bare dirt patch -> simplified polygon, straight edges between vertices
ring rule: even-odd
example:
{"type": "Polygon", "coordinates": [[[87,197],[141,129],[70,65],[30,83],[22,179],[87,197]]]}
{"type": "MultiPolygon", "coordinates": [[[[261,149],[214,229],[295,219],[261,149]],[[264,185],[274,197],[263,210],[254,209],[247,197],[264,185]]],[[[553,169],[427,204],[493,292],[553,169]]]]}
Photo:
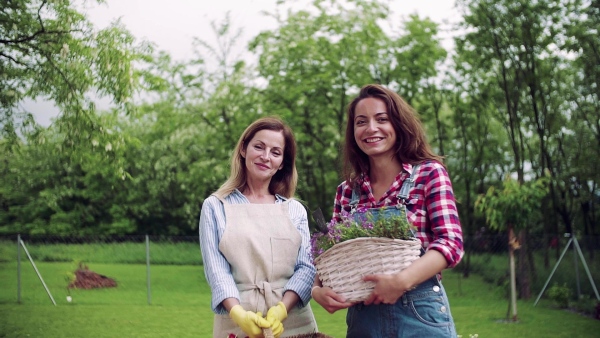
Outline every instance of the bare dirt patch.
{"type": "Polygon", "coordinates": [[[80,263],[78,269],[74,273],[75,277],[73,281],[69,283],[68,288],[85,289],[104,288],[113,287],[117,287],[116,281],[112,278],[102,275],[90,270],[86,265],[80,263]]]}

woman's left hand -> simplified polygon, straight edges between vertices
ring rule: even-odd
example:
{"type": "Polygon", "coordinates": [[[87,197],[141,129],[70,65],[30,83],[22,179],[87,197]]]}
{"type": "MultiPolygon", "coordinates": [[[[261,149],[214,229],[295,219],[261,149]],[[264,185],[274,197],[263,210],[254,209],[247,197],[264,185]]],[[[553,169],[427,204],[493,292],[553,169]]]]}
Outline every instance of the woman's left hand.
{"type": "Polygon", "coordinates": [[[364,301],[365,306],[373,304],[378,305],[382,303],[385,304],[393,304],[405,293],[408,288],[404,287],[399,275],[393,274],[377,274],[375,275],[368,275],[363,278],[364,281],[370,281],[376,283],[375,287],[368,299],[364,301]]]}
{"type": "Polygon", "coordinates": [[[334,292],[331,288],[327,287],[319,287],[313,289],[313,292],[311,292],[313,299],[318,303],[328,312],[332,314],[341,309],[345,309],[355,304],[346,301],[344,297],[334,292]]]}
{"type": "Polygon", "coordinates": [[[374,289],[368,299],[364,301],[364,305],[377,304],[393,304],[406,292],[414,288],[424,281],[434,276],[449,265],[443,255],[439,251],[433,250],[428,250],[425,254],[418,259],[412,262],[410,266],[403,270],[395,274],[380,274],[368,275],[363,278],[364,281],[370,281],[376,284],[374,289]]]}
{"type": "Polygon", "coordinates": [[[284,303],[280,301],[274,306],[269,309],[266,316],[267,321],[271,324],[271,328],[273,332],[273,335],[277,338],[284,332],[284,328],[282,322],[282,321],[286,319],[288,315],[286,307],[284,303]]]}

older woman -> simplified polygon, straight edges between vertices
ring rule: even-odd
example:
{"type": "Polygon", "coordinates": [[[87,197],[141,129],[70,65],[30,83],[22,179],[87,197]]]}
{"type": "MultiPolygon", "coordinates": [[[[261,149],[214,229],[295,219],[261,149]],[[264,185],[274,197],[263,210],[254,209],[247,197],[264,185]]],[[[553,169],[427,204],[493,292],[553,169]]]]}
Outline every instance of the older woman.
{"type": "Polygon", "coordinates": [[[204,201],[200,218],[200,245],[207,279],[212,291],[212,309],[215,313],[213,337],[223,338],[231,334],[254,337],[262,337],[262,329],[270,327],[277,338],[281,335],[285,327],[286,335],[316,332],[316,323],[309,304],[311,287],[316,272],[310,258],[308,222],[306,211],[301,203],[293,199],[297,182],[297,173],[295,165],[296,145],[292,131],[281,119],[274,117],[265,117],[254,122],[243,132],[232,154],[230,177],[218,190],[204,201]],[[266,318],[261,317],[266,311],[266,318]]]}

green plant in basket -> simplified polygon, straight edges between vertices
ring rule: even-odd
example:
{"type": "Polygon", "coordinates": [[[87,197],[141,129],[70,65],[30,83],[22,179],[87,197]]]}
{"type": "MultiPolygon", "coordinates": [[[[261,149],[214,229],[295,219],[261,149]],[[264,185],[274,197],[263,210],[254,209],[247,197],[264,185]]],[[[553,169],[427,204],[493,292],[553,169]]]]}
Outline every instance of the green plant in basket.
{"type": "Polygon", "coordinates": [[[414,238],[412,231],[413,227],[406,219],[405,215],[396,215],[389,217],[376,217],[365,208],[360,208],[354,213],[342,212],[341,222],[332,221],[328,223],[326,231],[318,232],[314,233],[311,237],[311,247],[313,260],[336,244],[353,239],[364,237],[378,237],[394,239],[408,240],[414,238]]]}

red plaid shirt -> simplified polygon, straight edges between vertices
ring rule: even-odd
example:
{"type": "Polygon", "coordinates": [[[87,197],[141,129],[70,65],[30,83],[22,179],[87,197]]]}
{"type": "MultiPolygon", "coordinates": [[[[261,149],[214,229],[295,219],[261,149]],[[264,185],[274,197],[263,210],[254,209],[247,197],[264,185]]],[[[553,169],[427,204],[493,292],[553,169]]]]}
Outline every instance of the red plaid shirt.
{"type": "MultiPolygon", "coordinates": [[[[416,235],[421,241],[426,250],[436,250],[443,254],[450,267],[457,266],[463,255],[463,245],[462,232],[450,178],[445,168],[439,163],[435,161],[428,161],[420,164],[413,188],[409,192],[409,199],[405,202],[408,220],[416,227],[416,235]]],[[[366,172],[361,176],[360,187],[360,197],[357,207],[376,208],[387,206],[396,206],[399,202],[397,196],[404,181],[412,174],[413,166],[409,164],[404,164],[403,169],[396,177],[394,182],[380,200],[376,201],[373,195],[370,180],[366,172]]],[[[338,186],[334,206],[333,218],[337,221],[341,221],[341,215],[342,209],[349,213],[351,208],[349,204],[352,197],[352,190],[345,181],[338,186]]]]}

